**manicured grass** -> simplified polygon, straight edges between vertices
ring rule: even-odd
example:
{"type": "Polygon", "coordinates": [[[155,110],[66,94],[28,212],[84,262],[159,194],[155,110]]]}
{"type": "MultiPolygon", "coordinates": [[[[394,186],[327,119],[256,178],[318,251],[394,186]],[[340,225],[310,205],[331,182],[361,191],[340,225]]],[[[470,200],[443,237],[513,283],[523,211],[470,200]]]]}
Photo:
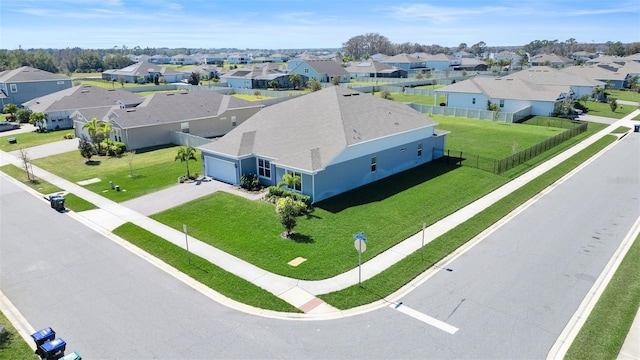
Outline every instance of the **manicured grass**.
{"type": "MultiPolygon", "coordinates": [[[[434,105],[434,96],[430,95],[409,94],[405,94],[397,92],[392,92],[391,95],[392,100],[398,102],[404,102],[421,104],[428,105],[434,105]]],[[[446,101],[446,97],[442,96],[438,98],[438,103],[446,101]]],[[[380,97],[382,92],[376,92],[376,96],[380,97]]]]}
{"type": "Polygon", "coordinates": [[[0,113],[0,121],[6,121],[7,117],[11,114],[8,114],[0,113]]]}
{"type": "Polygon", "coordinates": [[[272,97],[263,95],[255,96],[257,95],[250,95],[236,94],[231,95],[233,96],[244,100],[251,101],[260,101],[270,99],[272,99],[272,97]]]}
{"type": "Polygon", "coordinates": [[[467,153],[496,159],[500,159],[513,153],[527,148],[565,131],[567,129],[541,126],[532,126],[515,123],[494,122],[492,121],[453,117],[441,115],[431,115],[433,120],[439,123],[438,129],[452,131],[446,137],[446,148],[467,153]]]}
{"type": "Polygon", "coordinates": [[[638,107],[629,105],[619,104],[615,112],[612,112],[609,103],[604,103],[589,101],[587,104],[588,111],[587,114],[590,115],[620,119],[624,117],[634,111],[638,107]]]}
{"type": "Polygon", "coordinates": [[[610,133],[614,134],[620,134],[625,133],[631,130],[631,128],[623,126],[621,126],[615,129],[610,133]]]}
{"type": "Polygon", "coordinates": [[[415,252],[378,275],[361,283],[362,287],[355,285],[337,292],[320,295],[321,299],[335,307],[342,309],[347,309],[377,301],[391,294],[442,259],[504,216],[589,158],[615,140],[615,136],[606,136],[579,153],[489,207],[469,220],[427,244],[424,249],[425,258],[421,260],[421,249],[415,252]]]}
{"type": "Polygon", "coordinates": [[[114,88],[133,87],[137,87],[141,86],[141,84],[131,83],[126,83],[122,84],[118,81],[93,80],[80,80],[80,84],[90,85],[98,87],[111,89],[114,88]]]}
{"type": "Polygon", "coordinates": [[[183,90],[175,89],[177,90],[167,90],[151,91],[139,92],[135,93],[141,96],[147,96],[152,94],[161,93],[180,92],[183,90]]]}
{"type": "Polygon", "coordinates": [[[0,324],[4,325],[8,333],[8,337],[7,341],[0,345],[0,359],[39,359],[39,357],[34,354],[34,352],[24,340],[2,312],[0,310],[0,324]]]}
{"type": "MultiPolygon", "coordinates": [[[[70,152],[39,159],[33,161],[34,164],[68,180],[74,182],[97,178],[102,181],[84,186],[90,190],[114,201],[120,202],[151,193],[176,184],[178,177],[186,174],[186,164],[174,160],[178,150],[179,146],[173,146],[152,151],[140,152],[134,155],[126,153],[120,157],[97,156],[92,158],[93,165],[87,164],[85,159],[81,157],[79,151],[70,152]],[[115,185],[119,185],[122,191],[111,190],[110,181],[115,185]],[[134,177],[131,177],[129,163],[132,155],[132,165],[134,177]]],[[[202,173],[202,165],[200,160],[189,162],[191,174],[202,173]]],[[[200,155],[198,151],[195,158],[200,159],[200,155]]]]}
{"type": "Polygon", "coordinates": [[[11,135],[5,135],[0,137],[0,150],[8,152],[22,148],[26,148],[44,144],[58,141],[62,141],[64,136],[68,134],[74,135],[73,129],[68,129],[66,130],[62,130],[43,133],[30,132],[11,135]],[[17,144],[8,144],[7,139],[12,137],[17,139],[17,144]]]}
{"type": "MultiPolygon", "coordinates": [[[[76,72],[70,74],[71,79],[72,78],[76,78],[93,77],[101,77],[102,75],[103,74],[99,72],[87,73],[74,73],[76,72]]],[[[60,75],[65,75],[66,77],[66,74],[62,74],[60,75]]]]}
{"type": "Polygon", "coordinates": [[[582,360],[597,359],[616,359],[623,344],[640,305],[640,251],[640,235],[635,240],[616,272],[592,311],[566,354],[565,359],[578,359],[582,360]]]}
{"type": "Polygon", "coordinates": [[[606,90],[606,94],[607,92],[611,98],[612,97],[621,100],[632,101],[640,103],[640,92],[631,91],[627,90],[606,90]]]}
{"type": "Polygon", "coordinates": [[[218,267],[196,255],[191,254],[189,263],[187,259],[187,255],[185,250],[131,223],[127,223],[115,229],[113,233],[123,238],[203,284],[230,298],[255,307],[285,312],[301,312],[301,311],[265,290],[241,278],[218,267]]]}
{"type": "MultiPolygon", "coordinates": [[[[37,178],[33,181],[28,180],[26,172],[22,169],[10,164],[0,167],[0,170],[10,176],[37,191],[44,195],[56,192],[63,191],[63,190],[43,180],[37,178]]],[[[95,205],[71,193],[65,195],[65,207],[76,212],[84,211],[88,210],[95,209],[95,205]]]]}
{"type": "Polygon", "coordinates": [[[266,202],[256,202],[222,192],[198,199],[178,207],[153,215],[154,219],[180,230],[183,224],[187,224],[191,235],[196,238],[272,272],[300,279],[322,279],[336,275],[352,268],[357,264],[357,254],[353,248],[352,235],[364,230],[368,241],[367,252],[363,254],[363,261],[367,260],[417,232],[423,223],[431,224],[506,182],[506,178],[468,167],[456,167],[439,162],[433,162],[376,182],[316,204],[314,211],[309,216],[299,218],[295,231],[299,234],[295,240],[281,239],[279,235],[283,231],[273,205],[266,202]],[[297,257],[307,258],[305,262],[295,268],[286,264],[297,257]]]}

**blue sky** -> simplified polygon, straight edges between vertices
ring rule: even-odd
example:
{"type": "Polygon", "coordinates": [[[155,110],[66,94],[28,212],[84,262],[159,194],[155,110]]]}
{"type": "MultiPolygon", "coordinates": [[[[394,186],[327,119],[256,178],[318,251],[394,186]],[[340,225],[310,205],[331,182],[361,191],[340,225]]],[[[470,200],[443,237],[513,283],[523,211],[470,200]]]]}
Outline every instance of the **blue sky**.
{"type": "Polygon", "coordinates": [[[351,37],[368,33],[380,33],[394,43],[410,42],[429,45],[456,46],[463,42],[470,45],[483,40],[488,46],[523,45],[535,40],[566,40],[573,37],[579,42],[593,42],[620,41],[624,43],[640,41],[640,0],[597,1],[587,0],[462,0],[454,1],[322,0],[112,0],[0,0],[0,48],[63,48],[70,47],[93,48],[133,47],[240,48],[279,49],[302,48],[338,48],[351,37]]]}

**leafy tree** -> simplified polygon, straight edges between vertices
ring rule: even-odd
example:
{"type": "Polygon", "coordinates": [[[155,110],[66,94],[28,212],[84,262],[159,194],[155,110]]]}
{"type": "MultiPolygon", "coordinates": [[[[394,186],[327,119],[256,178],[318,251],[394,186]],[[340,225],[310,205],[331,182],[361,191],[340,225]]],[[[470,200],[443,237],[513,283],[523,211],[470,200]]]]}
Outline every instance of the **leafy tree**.
{"type": "Polygon", "coordinates": [[[615,112],[618,107],[617,99],[613,98],[609,98],[608,101],[610,108],[612,112],[615,112]]]}
{"type": "Polygon", "coordinates": [[[467,48],[467,44],[463,42],[461,43],[460,43],[457,49],[458,52],[465,50],[467,48]]]}
{"type": "Polygon", "coordinates": [[[301,84],[302,80],[300,75],[298,74],[290,74],[288,78],[289,81],[292,85],[294,89],[298,89],[298,88],[301,84]]]}
{"type": "Polygon", "coordinates": [[[470,50],[472,50],[470,52],[476,56],[479,57],[483,55],[486,49],[486,43],[483,41],[481,41],[471,46],[470,50]]]}
{"type": "Polygon", "coordinates": [[[564,117],[570,117],[571,112],[573,107],[573,100],[569,97],[567,97],[560,105],[559,111],[561,116],[564,117]]]}
{"type": "Polygon", "coordinates": [[[581,100],[584,104],[585,109],[586,108],[588,99],[589,99],[589,95],[587,94],[583,94],[579,99],[580,102],[581,100]]]}
{"type": "Polygon", "coordinates": [[[331,81],[332,85],[336,86],[339,85],[340,81],[340,77],[339,76],[335,76],[331,78],[331,81]]]}
{"type": "Polygon", "coordinates": [[[367,34],[355,36],[347,40],[342,47],[345,53],[356,59],[365,59],[370,55],[379,53],[389,55],[394,55],[395,51],[395,46],[390,42],[388,38],[377,33],[367,33],[367,34]]]}
{"type": "Polygon", "coordinates": [[[180,160],[180,162],[186,162],[186,174],[187,178],[191,178],[191,176],[189,166],[189,161],[197,161],[196,154],[196,150],[193,146],[189,146],[187,147],[180,147],[174,159],[174,161],[180,160]]]}
{"type": "Polygon", "coordinates": [[[269,80],[268,86],[275,90],[277,90],[278,86],[278,82],[275,80],[271,80],[270,82],[269,80]]]}
{"type": "Polygon", "coordinates": [[[128,155],[127,157],[127,161],[129,165],[130,171],[129,177],[135,177],[135,175],[133,172],[133,162],[136,152],[135,150],[131,150],[128,155]]]}
{"type": "Polygon", "coordinates": [[[487,110],[493,112],[493,121],[497,121],[500,109],[498,104],[496,103],[492,103],[489,99],[487,102],[487,110]]]}
{"type": "Polygon", "coordinates": [[[10,119],[7,120],[11,121],[15,121],[16,117],[16,113],[18,110],[19,109],[17,105],[12,103],[11,103],[4,105],[3,111],[5,114],[9,114],[10,119]]]}
{"type": "Polygon", "coordinates": [[[309,81],[308,86],[309,90],[313,92],[323,89],[320,83],[316,78],[313,78],[309,81]]]}
{"type": "Polygon", "coordinates": [[[37,127],[37,131],[40,132],[45,132],[46,130],[46,125],[45,121],[46,117],[43,113],[37,112],[30,114],[29,120],[29,123],[37,127]]]}
{"type": "Polygon", "coordinates": [[[391,93],[387,90],[383,90],[380,95],[381,98],[389,100],[393,100],[392,99],[391,93]]]}
{"type": "Polygon", "coordinates": [[[597,86],[593,88],[592,93],[592,97],[599,101],[603,100],[605,91],[605,89],[597,86]]]}
{"type": "Polygon", "coordinates": [[[79,143],[78,148],[80,151],[81,156],[87,160],[86,162],[89,162],[94,155],[96,154],[95,149],[95,148],[91,142],[83,135],[79,138],[79,143]]]}
{"type": "Polygon", "coordinates": [[[637,75],[633,75],[629,80],[628,85],[631,90],[636,91],[639,89],[639,76],[637,75]]]}
{"type": "Polygon", "coordinates": [[[23,123],[28,123],[30,119],[32,112],[30,109],[24,108],[20,108],[16,113],[16,117],[18,122],[23,123]]]}
{"type": "Polygon", "coordinates": [[[200,75],[196,72],[192,72],[188,79],[188,83],[192,85],[199,85],[200,81],[200,75]]]}
{"type": "Polygon", "coordinates": [[[261,93],[259,90],[255,90],[254,93],[254,97],[255,95],[258,99],[260,97],[261,93]]]}
{"type": "Polygon", "coordinates": [[[297,217],[303,214],[303,213],[306,208],[306,206],[303,202],[295,200],[290,197],[284,197],[277,200],[276,205],[276,210],[280,217],[280,221],[282,225],[286,231],[285,235],[289,238],[292,234],[292,231],[297,224],[297,217]]]}

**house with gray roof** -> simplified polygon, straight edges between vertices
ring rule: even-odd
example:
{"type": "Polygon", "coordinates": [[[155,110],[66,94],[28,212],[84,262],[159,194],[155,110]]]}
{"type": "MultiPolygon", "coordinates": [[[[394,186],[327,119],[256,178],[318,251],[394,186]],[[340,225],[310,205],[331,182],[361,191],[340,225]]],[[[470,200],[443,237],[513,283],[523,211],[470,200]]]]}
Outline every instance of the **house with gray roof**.
{"type": "Polygon", "coordinates": [[[402,53],[385,59],[380,61],[385,64],[403,69],[407,71],[409,76],[414,75],[419,72],[429,71],[424,60],[415,57],[405,53],[402,53]]]}
{"type": "Polygon", "coordinates": [[[345,69],[349,73],[352,78],[360,77],[383,78],[407,78],[408,74],[406,70],[395,67],[370,59],[362,62],[355,63],[345,69]]]}
{"type": "Polygon", "coordinates": [[[561,102],[572,95],[571,87],[567,85],[549,85],[537,84],[533,82],[516,78],[502,78],[478,76],[435,90],[436,96],[446,96],[446,103],[448,107],[467,109],[486,110],[488,101],[495,104],[499,104],[499,111],[514,113],[529,109],[530,115],[550,116],[558,111],[561,102]]]}
{"type": "Polygon", "coordinates": [[[549,66],[557,68],[562,68],[574,65],[574,60],[561,56],[554,54],[541,54],[530,57],[529,62],[530,66],[549,66]]]}
{"type": "Polygon", "coordinates": [[[442,153],[436,149],[444,149],[446,132],[436,130],[437,123],[406,105],[355,91],[341,86],[333,86],[265,108],[215,142],[200,146],[203,156],[203,174],[231,184],[239,185],[241,176],[249,173],[257,174],[262,185],[276,185],[286,173],[301,176],[301,185],[295,190],[310,196],[314,203],[429,162],[442,153]]]}
{"type": "Polygon", "coordinates": [[[166,83],[170,83],[179,82],[189,77],[183,73],[172,68],[164,67],[154,64],[146,62],[139,62],[121,69],[113,69],[102,72],[102,79],[108,81],[118,82],[122,81],[128,83],[140,83],[138,84],[152,83],[155,81],[155,77],[161,77],[165,79],[166,83]]]}
{"type": "MultiPolygon", "coordinates": [[[[279,88],[292,88],[291,84],[288,79],[289,74],[280,71],[279,66],[272,63],[265,63],[260,66],[250,67],[245,67],[227,71],[225,74],[220,76],[221,81],[225,83],[232,88],[259,89],[266,89],[272,87],[268,84],[272,81],[276,81],[279,88]]],[[[303,82],[307,79],[303,78],[303,82]]]]}
{"type": "Polygon", "coordinates": [[[21,105],[27,108],[34,112],[39,112],[45,114],[45,126],[47,130],[68,129],[73,128],[74,123],[70,116],[78,109],[85,109],[99,107],[104,107],[123,106],[128,109],[143,103],[144,97],[118,88],[108,89],[97,87],[90,85],[79,85],[68,89],[63,90],[31,100],[21,105]]]}
{"type": "Polygon", "coordinates": [[[503,76],[502,79],[519,79],[542,85],[561,85],[570,86],[573,94],[573,98],[578,98],[584,95],[592,95],[594,88],[599,87],[604,88],[605,83],[601,81],[596,80],[575,74],[569,71],[563,71],[546,66],[536,66],[503,76]]]}
{"type": "Polygon", "coordinates": [[[635,76],[640,76],[640,63],[632,61],[615,61],[617,62],[603,63],[599,63],[582,66],[574,66],[563,69],[561,71],[577,75],[602,82],[609,85],[611,89],[619,89],[628,87],[630,79],[635,76]]]}
{"type": "Polygon", "coordinates": [[[290,74],[297,74],[310,80],[315,78],[322,83],[330,83],[333,77],[338,77],[341,83],[350,81],[349,73],[338,62],[331,60],[303,60],[290,70],[290,74]]]}
{"type": "Polygon", "coordinates": [[[99,120],[112,123],[111,140],[125,143],[128,150],[164,145],[172,143],[172,133],[177,132],[187,133],[204,138],[213,138],[222,136],[242,123],[260,110],[263,106],[228,95],[221,95],[214,91],[199,91],[158,93],[147,96],[141,104],[133,108],[129,108],[122,106],[116,106],[76,110],[71,116],[75,124],[76,136],[80,137],[86,134],[82,126],[94,117],[99,120]]]}
{"type": "Polygon", "coordinates": [[[19,68],[0,72],[0,104],[3,108],[7,104],[11,103],[19,106],[24,103],[38,97],[44,96],[61,90],[70,88],[72,85],[72,79],[66,76],[49,72],[28,66],[24,66],[19,68]]]}
{"type": "Polygon", "coordinates": [[[217,78],[222,74],[218,72],[224,68],[214,66],[216,65],[201,64],[195,67],[189,68],[182,71],[188,77],[194,72],[200,75],[200,79],[205,80],[217,78]]]}
{"type": "Polygon", "coordinates": [[[413,54],[416,58],[424,62],[426,68],[436,71],[445,71],[454,70],[456,67],[461,65],[461,59],[453,56],[441,53],[437,54],[431,54],[421,53],[419,54],[413,54]]]}

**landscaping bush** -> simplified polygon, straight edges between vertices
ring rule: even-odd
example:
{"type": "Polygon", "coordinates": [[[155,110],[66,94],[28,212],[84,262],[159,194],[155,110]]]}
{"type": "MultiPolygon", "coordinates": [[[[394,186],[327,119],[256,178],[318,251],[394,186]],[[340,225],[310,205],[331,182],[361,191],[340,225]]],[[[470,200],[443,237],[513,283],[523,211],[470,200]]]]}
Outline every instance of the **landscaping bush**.
{"type": "Polygon", "coordinates": [[[68,133],[64,135],[63,138],[63,139],[67,140],[65,139],[73,139],[75,137],[73,133],[68,133]]]}
{"type": "Polygon", "coordinates": [[[106,153],[111,156],[117,156],[123,154],[126,150],[126,145],[125,143],[113,141],[109,139],[106,139],[101,142],[101,144],[100,148],[106,150],[106,153]]]}
{"type": "Polygon", "coordinates": [[[296,201],[303,202],[309,211],[311,207],[311,197],[297,192],[292,191],[276,186],[270,186],[267,193],[266,200],[273,203],[276,203],[278,199],[283,198],[291,198],[296,201]]]}
{"type": "Polygon", "coordinates": [[[252,173],[248,173],[243,175],[242,174],[240,181],[240,187],[246,190],[251,191],[259,191],[262,187],[259,181],[257,174],[252,173]]]}

